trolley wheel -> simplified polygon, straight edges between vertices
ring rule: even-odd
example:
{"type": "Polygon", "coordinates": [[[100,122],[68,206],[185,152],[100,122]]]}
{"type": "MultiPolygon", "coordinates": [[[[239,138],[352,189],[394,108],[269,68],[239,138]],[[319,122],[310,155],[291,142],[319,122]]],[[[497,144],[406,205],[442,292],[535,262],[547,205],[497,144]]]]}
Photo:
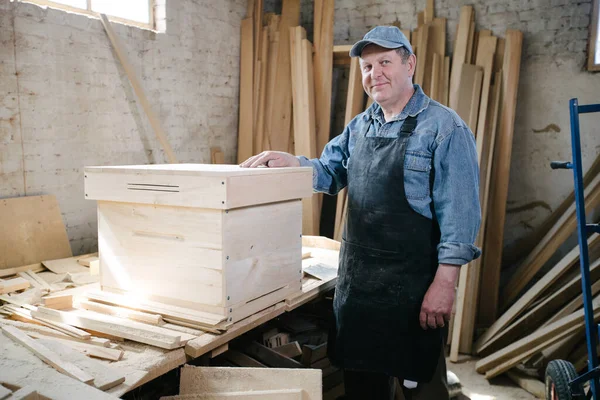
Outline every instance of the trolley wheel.
{"type": "Polygon", "coordinates": [[[570,362],[562,360],[553,360],[547,365],[545,376],[545,384],[546,400],[572,400],[573,397],[568,383],[577,377],[577,373],[574,367],[570,362]]]}

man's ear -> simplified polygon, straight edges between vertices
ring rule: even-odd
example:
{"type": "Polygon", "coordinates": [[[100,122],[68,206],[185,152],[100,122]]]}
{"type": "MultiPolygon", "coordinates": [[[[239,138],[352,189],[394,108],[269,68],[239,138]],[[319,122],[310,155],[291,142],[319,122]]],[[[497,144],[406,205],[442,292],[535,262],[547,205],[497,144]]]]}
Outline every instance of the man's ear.
{"type": "Polygon", "coordinates": [[[407,61],[408,67],[408,71],[410,76],[414,76],[416,67],[416,61],[417,63],[416,56],[413,54],[412,54],[408,57],[407,61]]]}

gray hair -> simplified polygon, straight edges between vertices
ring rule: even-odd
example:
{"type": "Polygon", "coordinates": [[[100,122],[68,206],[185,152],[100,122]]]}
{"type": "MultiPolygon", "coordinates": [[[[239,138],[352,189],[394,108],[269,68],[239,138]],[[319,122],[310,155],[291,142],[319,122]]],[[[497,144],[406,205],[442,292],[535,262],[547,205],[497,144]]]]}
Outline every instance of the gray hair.
{"type": "Polygon", "coordinates": [[[401,47],[394,50],[397,52],[397,53],[401,58],[403,64],[405,64],[408,60],[411,54],[409,50],[408,51],[405,47],[401,47]]]}

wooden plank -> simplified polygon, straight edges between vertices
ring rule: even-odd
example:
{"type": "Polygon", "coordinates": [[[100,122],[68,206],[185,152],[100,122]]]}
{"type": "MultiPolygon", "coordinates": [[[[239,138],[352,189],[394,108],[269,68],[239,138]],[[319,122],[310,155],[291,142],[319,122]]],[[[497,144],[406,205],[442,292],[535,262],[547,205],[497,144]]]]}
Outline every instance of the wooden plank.
{"type": "Polygon", "coordinates": [[[62,293],[64,294],[59,294],[49,295],[42,297],[42,304],[47,305],[58,303],[62,304],[65,303],[72,305],[73,301],[73,295],[70,293],[62,293]]]}
{"type": "Polygon", "coordinates": [[[474,14],[473,12],[471,22],[469,28],[469,33],[467,46],[466,63],[472,63],[473,61],[473,56],[475,40],[475,27],[474,14]]]}
{"type": "Polygon", "coordinates": [[[104,391],[119,385],[125,381],[125,375],[116,368],[107,366],[96,360],[91,359],[82,354],[72,349],[66,345],[57,341],[46,339],[38,339],[36,342],[49,349],[56,354],[63,360],[72,364],[93,378],[93,386],[104,391]]]}
{"type": "Polygon", "coordinates": [[[460,83],[462,72],[462,68],[464,64],[468,63],[467,54],[467,50],[470,28],[473,15],[473,6],[462,6],[461,9],[453,55],[450,79],[449,94],[449,106],[453,109],[457,109],[459,99],[460,83]]]}
{"type": "Polygon", "coordinates": [[[98,358],[113,361],[118,361],[122,358],[124,351],[120,349],[106,347],[96,344],[91,344],[91,341],[81,341],[73,340],[73,338],[60,338],[34,332],[25,332],[31,337],[38,339],[43,339],[47,341],[54,341],[61,343],[90,357],[98,358]]]}
{"type": "Polygon", "coordinates": [[[12,394],[13,392],[10,390],[1,385],[0,386],[0,399],[4,399],[12,394]]]}
{"type": "Polygon", "coordinates": [[[441,103],[447,107],[449,103],[449,96],[450,74],[450,60],[449,56],[444,57],[443,72],[443,79],[442,96],[441,103]]]}
{"type": "Polygon", "coordinates": [[[288,151],[290,143],[290,129],[292,117],[292,98],[291,83],[290,52],[289,28],[300,24],[300,0],[282,0],[282,12],[279,27],[279,46],[275,79],[276,85],[273,94],[272,112],[270,116],[271,120],[271,128],[269,132],[270,150],[288,151]]]}
{"type": "MultiPolygon", "coordinates": [[[[483,78],[481,98],[479,109],[479,113],[477,121],[476,137],[482,136],[486,134],[488,113],[488,106],[490,94],[490,89],[493,71],[493,63],[497,42],[497,38],[493,36],[489,36],[485,37],[480,37],[478,43],[477,54],[475,64],[483,68],[483,78]]],[[[479,149],[479,142],[483,147],[483,140],[477,142],[478,146],[478,154],[482,154],[483,148],[479,149]]]]}
{"type": "Polygon", "coordinates": [[[484,246],[487,252],[483,255],[482,284],[486,291],[487,300],[492,304],[490,310],[495,318],[498,309],[492,305],[498,298],[500,272],[503,246],[504,226],[506,211],[506,206],[511,159],[518,86],[521,58],[521,52],[523,35],[521,31],[509,30],[506,36],[506,47],[507,53],[504,60],[501,97],[502,101],[497,142],[493,162],[492,181],[493,185],[487,225],[494,228],[494,234],[486,235],[484,246]]]}
{"type": "Polygon", "coordinates": [[[70,325],[85,329],[91,329],[95,331],[119,337],[168,349],[173,349],[183,346],[185,341],[193,338],[193,336],[175,332],[158,327],[137,322],[95,313],[78,311],[66,312],[39,307],[37,311],[32,311],[33,317],[42,317],[57,322],[66,323],[70,325]]]}
{"type": "Polygon", "coordinates": [[[455,109],[458,114],[467,124],[472,131],[474,131],[476,124],[476,119],[477,113],[472,110],[478,109],[483,70],[481,67],[469,64],[466,64],[460,67],[461,71],[459,98],[457,105],[455,109]],[[475,116],[475,120],[473,120],[473,116],[475,116]]]}
{"type": "MultiPolygon", "coordinates": [[[[295,154],[313,158],[317,157],[316,146],[316,134],[314,84],[312,58],[312,44],[306,40],[306,31],[301,27],[290,28],[290,37],[292,56],[292,80],[294,131],[294,138],[295,154]]],[[[302,216],[302,234],[311,235],[318,234],[320,222],[320,210],[317,193],[302,200],[303,209],[302,216]]]]}
{"type": "Polygon", "coordinates": [[[80,308],[105,314],[133,320],[153,325],[160,325],[163,323],[162,316],[158,314],[154,314],[112,306],[91,301],[81,300],[77,302],[78,308],[80,308]]]}
{"type": "Polygon", "coordinates": [[[238,350],[242,351],[252,357],[270,367],[279,368],[302,368],[305,366],[297,361],[283,355],[255,341],[251,341],[241,344],[238,348],[238,350]]]}
{"type": "Polygon", "coordinates": [[[211,147],[211,163],[214,164],[224,164],[224,155],[220,147],[211,147]]]}
{"type": "Polygon", "coordinates": [[[177,306],[171,305],[149,300],[136,300],[124,295],[102,291],[88,291],[85,295],[88,299],[103,303],[111,304],[137,311],[160,315],[164,318],[176,321],[186,322],[198,325],[216,325],[225,319],[221,316],[217,316],[212,314],[177,306]]]}
{"type": "Polygon", "coordinates": [[[246,18],[241,21],[240,84],[239,118],[238,135],[238,148],[237,159],[238,163],[245,161],[253,155],[253,80],[254,75],[253,68],[254,61],[253,48],[253,35],[254,29],[253,22],[253,18],[246,18]]]}
{"type": "Polygon", "coordinates": [[[426,0],[426,6],[424,11],[423,18],[425,24],[430,23],[434,18],[434,0],[426,0]]]}
{"type": "MultiPolygon", "coordinates": [[[[29,288],[31,285],[30,281],[20,276],[18,277],[6,280],[0,282],[0,294],[4,294],[14,292],[25,289],[29,288]]],[[[18,274],[24,274],[22,271],[18,274]]]]}
{"type": "Polygon", "coordinates": [[[229,345],[227,342],[219,347],[211,351],[210,358],[214,358],[228,351],[229,349],[229,345]]]}
{"type": "MultiPolygon", "coordinates": [[[[526,353],[540,345],[544,347],[538,348],[536,352],[550,345],[559,341],[584,325],[584,311],[580,310],[530,334],[515,342],[505,348],[486,357],[480,360],[476,364],[476,371],[480,373],[487,372],[501,365],[506,368],[505,361],[515,362],[514,357],[520,357],[521,360],[527,357],[526,353]]],[[[594,317],[597,322],[599,316],[600,302],[597,297],[593,302],[594,317]]]]}
{"type": "Polygon", "coordinates": [[[82,273],[89,272],[89,268],[81,265],[76,260],[82,256],[78,256],[74,257],[71,257],[59,259],[43,260],[42,263],[47,269],[57,274],[74,273],[82,273]]]}
{"type": "MultiPolygon", "coordinates": [[[[124,50],[109,21],[105,14],[100,14],[101,21],[120,62],[127,75],[132,86],[145,112],[154,131],[166,154],[167,159],[169,163],[174,164],[178,162],[176,157],[168,141],[168,139],[156,115],[155,115],[138,78],[130,63],[125,50],[124,50]]],[[[53,258],[59,258],[65,256],[57,256],[53,258]]]]}
{"type": "MultiPolygon", "coordinates": [[[[483,352],[487,347],[488,342],[504,329],[521,314],[546,290],[577,263],[579,259],[579,246],[577,245],[566,255],[550,270],[529,289],[495,322],[486,331],[478,340],[476,346],[476,351],[479,353],[483,352]]],[[[588,239],[588,247],[596,246],[600,244],[600,235],[595,234],[588,239]]]]}
{"type": "MultiPolygon", "coordinates": [[[[535,248],[529,256],[517,268],[505,287],[502,293],[502,305],[505,307],[514,301],[523,289],[537,273],[554,253],[575,230],[577,226],[575,204],[572,204],[570,208],[560,218],[555,225],[535,248]]],[[[584,191],[585,199],[586,212],[591,212],[600,202],[600,175],[598,175],[584,191]]]]}
{"type": "Polygon", "coordinates": [[[333,38],[334,10],[335,2],[328,0],[314,0],[314,16],[313,37],[315,51],[314,56],[314,75],[317,145],[317,154],[320,154],[330,138],[331,108],[333,61],[333,38]]]}
{"type": "Polygon", "coordinates": [[[30,386],[25,386],[13,392],[11,396],[7,399],[10,400],[36,400],[40,399],[40,397],[36,389],[30,386]]]}
{"type": "MultiPolygon", "coordinates": [[[[500,103],[500,99],[502,82],[502,74],[500,70],[496,75],[492,91],[491,102],[489,107],[490,115],[486,120],[488,127],[485,134],[476,139],[484,143],[481,145],[477,143],[477,148],[481,148],[480,160],[480,200],[482,216],[481,226],[478,233],[476,245],[481,248],[484,245],[487,232],[488,211],[490,203],[491,184],[492,174],[492,163],[494,155],[496,142],[500,103]]],[[[487,314],[489,306],[495,307],[495,301],[487,302],[487,296],[480,295],[478,303],[478,321],[486,326],[490,325],[494,322],[496,313],[492,312],[493,317],[487,314]]],[[[485,286],[482,282],[482,265],[483,257],[479,257],[474,263],[480,272],[479,285],[479,292],[483,293],[485,286]]]]}
{"type": "Polygon", "coordinates": [[[64,374],[85,383],[90,384],[93,382],[94,378],[76,366],[69,362],[64,360],[57,354],[46,347],[27,336],[25,333],[14,327],[6,326],[2,326],[1,329],[4,334],[28,349],[45,362],[64,374]]]}
{"type": "Polygon", "coordinates": [[[217,367],[196,367],[184,365],[181,370],[180,395],[229,391],[247,391],[251,389],[255,391],[297,389],[303,389],[304,400],[317,400],[322,398],[322,370],[309,369],[263,368],[239,368],[217,367]]]}
{"type": "Polygon", "coordinates": [[[430,24],[426,24],[421,26],[419,31],[418,56],[422,62],[417,62],[416,70],[414,78],[414,83],[423,86],[426,78],[425,74],[427,63],[428,46],[430,30],[430,24]]]}
{"type": "Polygon", "coordinates": [[[43,259],[68,257],[72,256],[69,241],[56,197],[49,195],[0,199],[0,221],[3,221],[3,226],[0,232],[0,271],[5,269],[14,268],[41,262],[43,259]]]}
{"type": "Polygon", "coordinates": [[[504,38],[499,38],[497,44],[494,63],[494,72],[498,72],[502,70],[504,67],[504,60],[506,45],[506,39],[504,38]]]}
{"type": "Polygon", "coordinates": [[[46,270],[42,264],[40,263],[35,263],[29,265],[4,269],[0,269],[0,278],[8,277],[11,276],[16,275],[20,272],[24,272],[25,271],[30,270],[33,272],[41,272],[46,270]]]}
{"type": "Polygon", "coordinates": [[[37,274],[30,270],[24,272],[40,285],[42,289],[47,291],[50,292],[54,291],[54,290],[45,280],[38,276],[37,275],[37,274]]]}
{"type": "Polygon", "coordinates": [[[258,100],[257,116],[255,121],[256,125],[254,131],[255,135],[254,148],[254,154],[258,154],[263,151],[264,133],[266,110],[267,87],[268,77],[267,73],[270,67],[269,59],[270,49],[270,42],[268,36],[268,28],[264,27],[262,31],[261,45],[260,66],[260,80],[258,100]]]}
{"type": "Polygon", "coordinates": [[[351,61],[351,57],[350,57],[349,53],[353,45],[333,45],[333,62],[334,66],[339,66],[350,65],[351,61]]]}
{"type": "Polygon", "coordinates": [[[280,45],[279,23],[280,17],[276,15],[271,18],[268,26],[269,38],[269,48],[268,61],[266,97],[265,110],[265,119],[263,132],[263,139],[262,146],[263,150],[269,150],[272,148],[270,142],[270,133],[272,130],[272,117],[274,104],[274,99],[277,82],[276,83],[277,64],[280,45]]]}
{"type": "Polygon", "coordinates": [[[442,93],[440,83],[443,78],[443,61],[446,49],[446,18],[434,18],[430,24],[429,35],[427,50],[427,54],[425,76],[425,81],[426,85],[423,87],[428,89],[428,95],[437,101],[441,101],[442,93]],[[436,54],[437,56],[437,71],[434,73],[435,61],[436,54]],[[436,88],[432,88],[435,79],[437,81],[436,88]]]}
{"type": "Polygon", "coordinates": [[[516,368],[514,368],[506,372],[509,378],[523,389],[532,394],[537,398],[541,399],[546,397],[546,391],[545,384],[541,381],[526,374],[516,368]]]}

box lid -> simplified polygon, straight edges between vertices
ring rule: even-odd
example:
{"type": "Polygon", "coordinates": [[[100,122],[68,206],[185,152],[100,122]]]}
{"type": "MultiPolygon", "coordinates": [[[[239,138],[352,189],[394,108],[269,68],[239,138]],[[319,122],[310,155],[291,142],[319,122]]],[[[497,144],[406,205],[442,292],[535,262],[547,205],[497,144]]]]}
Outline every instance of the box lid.
{"type": "Polygon", "coordinates": [[[162,164],[156,165],[107,166],[92,166],[84,168],[85,194],[86,199],[179,206],[224,209],[228,209],[310,197],[312,193],[312,167],[271,168],[242,168],[237,165],[193,164],[162,164]]]}

